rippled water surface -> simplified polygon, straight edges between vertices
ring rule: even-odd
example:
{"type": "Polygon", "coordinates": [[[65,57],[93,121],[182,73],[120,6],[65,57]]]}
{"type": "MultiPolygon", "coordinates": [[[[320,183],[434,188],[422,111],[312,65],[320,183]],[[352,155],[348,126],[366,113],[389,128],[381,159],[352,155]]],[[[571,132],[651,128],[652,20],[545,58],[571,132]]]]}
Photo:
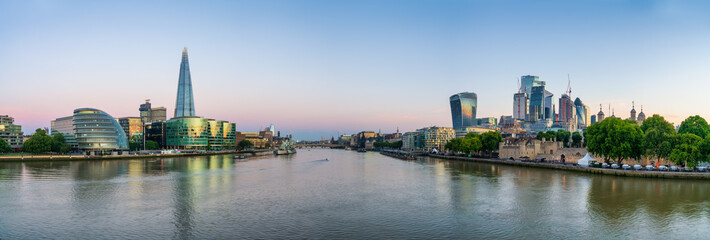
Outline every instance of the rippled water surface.
{"type": "Polygon", "coordinates": [[[273,156],[234,160],[231,155],[140,160],[59,162],[47,163],[0,163],[0,239],[225,239],[248,238],[270,239],[397,238],[486,238],[558,239],[563,238],[606,239],[694,239],[710,237],[710,182],[700,181],[643,179],[581,174],[569,172],[421,158],[416,161],[405,161],[384,156],[374,152],[362,153],[341,150],[303,149],[293,156],[273,156]]]}

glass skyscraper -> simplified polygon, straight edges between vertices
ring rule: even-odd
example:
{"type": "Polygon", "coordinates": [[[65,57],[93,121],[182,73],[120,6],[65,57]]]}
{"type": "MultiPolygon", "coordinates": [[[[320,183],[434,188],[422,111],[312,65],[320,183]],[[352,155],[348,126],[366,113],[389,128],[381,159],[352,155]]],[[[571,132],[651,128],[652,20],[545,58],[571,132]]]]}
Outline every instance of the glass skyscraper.
{"type": "MultiPolygon", "coordinates": [[[[195,115],[194,101],[193,100],[191,79],[188,62],[187,49],[183,50],[175,112],[175,117],[165,122],[164,126],[159,129],[155,129],[157,133],[164,133],[165,145],[166,148],[199,150],[217,150],[234,149],[236,146],[236,124],[212,119],[203,118],[195,115]]],[[[151,109],[151,114],[154,109],[151,109]]]]}
{"type": "Polygon", "coordinates": [[[450,96],[450,102],[453,128],[455,129],[467,127],[471,127],[476,126],[477,95],[472,92],[463,92],[450,96]]]}
{"type": "Polygon", "coordinates": [[[529,121],[535,121],[545,119],[545,99],[546,91],[544,86],[536,86],[532,87],[528,113],[529,121]]]}
{"type": "Polygon", "coordinates": [[[175,113],[174,118],[195,116],[195,112],[191,79],[187,50],[185,47],[182,53],[182,59],[180,67],[179,78],[179,82],[177,95],[175,113]]]}

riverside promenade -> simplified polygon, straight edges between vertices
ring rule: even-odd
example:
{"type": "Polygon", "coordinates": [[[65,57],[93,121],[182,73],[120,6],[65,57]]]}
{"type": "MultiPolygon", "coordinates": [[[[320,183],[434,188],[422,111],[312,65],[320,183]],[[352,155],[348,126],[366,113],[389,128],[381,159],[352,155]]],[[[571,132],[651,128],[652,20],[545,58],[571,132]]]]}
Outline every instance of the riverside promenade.
{"type": "Polygon", "coordinates": [[[273,153],[273,150],[267,149],[261,150],[239,151],[216,151],[210,152],[188,153],[176,153],[154,154],[114,155],[93,156],[77,155],[24,155],[0,156],[0,162],[20,162],[43,161],[80,161],[103,160],[113,160],[136,159],[153,158],[176,157],[201,156],[233,154],[239,154],[264,155],[269,153],[273,153]]]}
{"type": "Polygon", "coordinates": [[[613,169],[608,168],[586,167],[577,166],[572,164],[551,163],[539,162],[525,162],[518,160],[492,159],[451,156],[446,156],[435,154],[428,154],[429,157],[442,159],[453,160],[478,162],[509,165],[523,167],[543,168],[579,172],[593,174],[598,174],[619,176],[632,177],[653,178],[676,179],[683,179],[710,180],[710,172],[684,172],[662,171],[631,170],[613,169]]]}

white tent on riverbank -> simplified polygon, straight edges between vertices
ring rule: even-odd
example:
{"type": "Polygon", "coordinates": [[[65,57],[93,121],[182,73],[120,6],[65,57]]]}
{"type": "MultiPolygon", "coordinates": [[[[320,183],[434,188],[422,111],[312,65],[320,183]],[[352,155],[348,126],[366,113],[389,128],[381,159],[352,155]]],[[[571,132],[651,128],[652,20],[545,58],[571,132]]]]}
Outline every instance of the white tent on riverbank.
{"type": "Polygon", "coordinates": [[[580,166],[587,167],[589,167],[590,164],[596,163],[596,160],[590,157],[589,153],[587,153],[582,159],[578,160],[577,164],[580,166]]]}

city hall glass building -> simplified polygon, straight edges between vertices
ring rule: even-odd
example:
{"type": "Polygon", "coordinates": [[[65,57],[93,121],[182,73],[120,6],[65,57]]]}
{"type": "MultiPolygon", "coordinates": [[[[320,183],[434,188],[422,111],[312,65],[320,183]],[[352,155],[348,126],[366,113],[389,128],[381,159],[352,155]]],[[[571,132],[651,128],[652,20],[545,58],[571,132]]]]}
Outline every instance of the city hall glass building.
{"type": "Polygon", "coordinates": [[[113,117],[106,113],[100,110],[91,108],[81,108],[74,110],[73,121],[73,128],[75,133],[75,137],[79,150],[92,154],[100,154],[120,150],[128,150],[128,142],[127,137],[123,129],[113,117]]]}
{"type": "Polygon", "coordinates": [[[477,102],[477,95],[472,92],[463,92],[450,96],[450,102],[453,128],[458,129],[456,128],[471,127],[477,124],[476,118],[477,102]]]}

